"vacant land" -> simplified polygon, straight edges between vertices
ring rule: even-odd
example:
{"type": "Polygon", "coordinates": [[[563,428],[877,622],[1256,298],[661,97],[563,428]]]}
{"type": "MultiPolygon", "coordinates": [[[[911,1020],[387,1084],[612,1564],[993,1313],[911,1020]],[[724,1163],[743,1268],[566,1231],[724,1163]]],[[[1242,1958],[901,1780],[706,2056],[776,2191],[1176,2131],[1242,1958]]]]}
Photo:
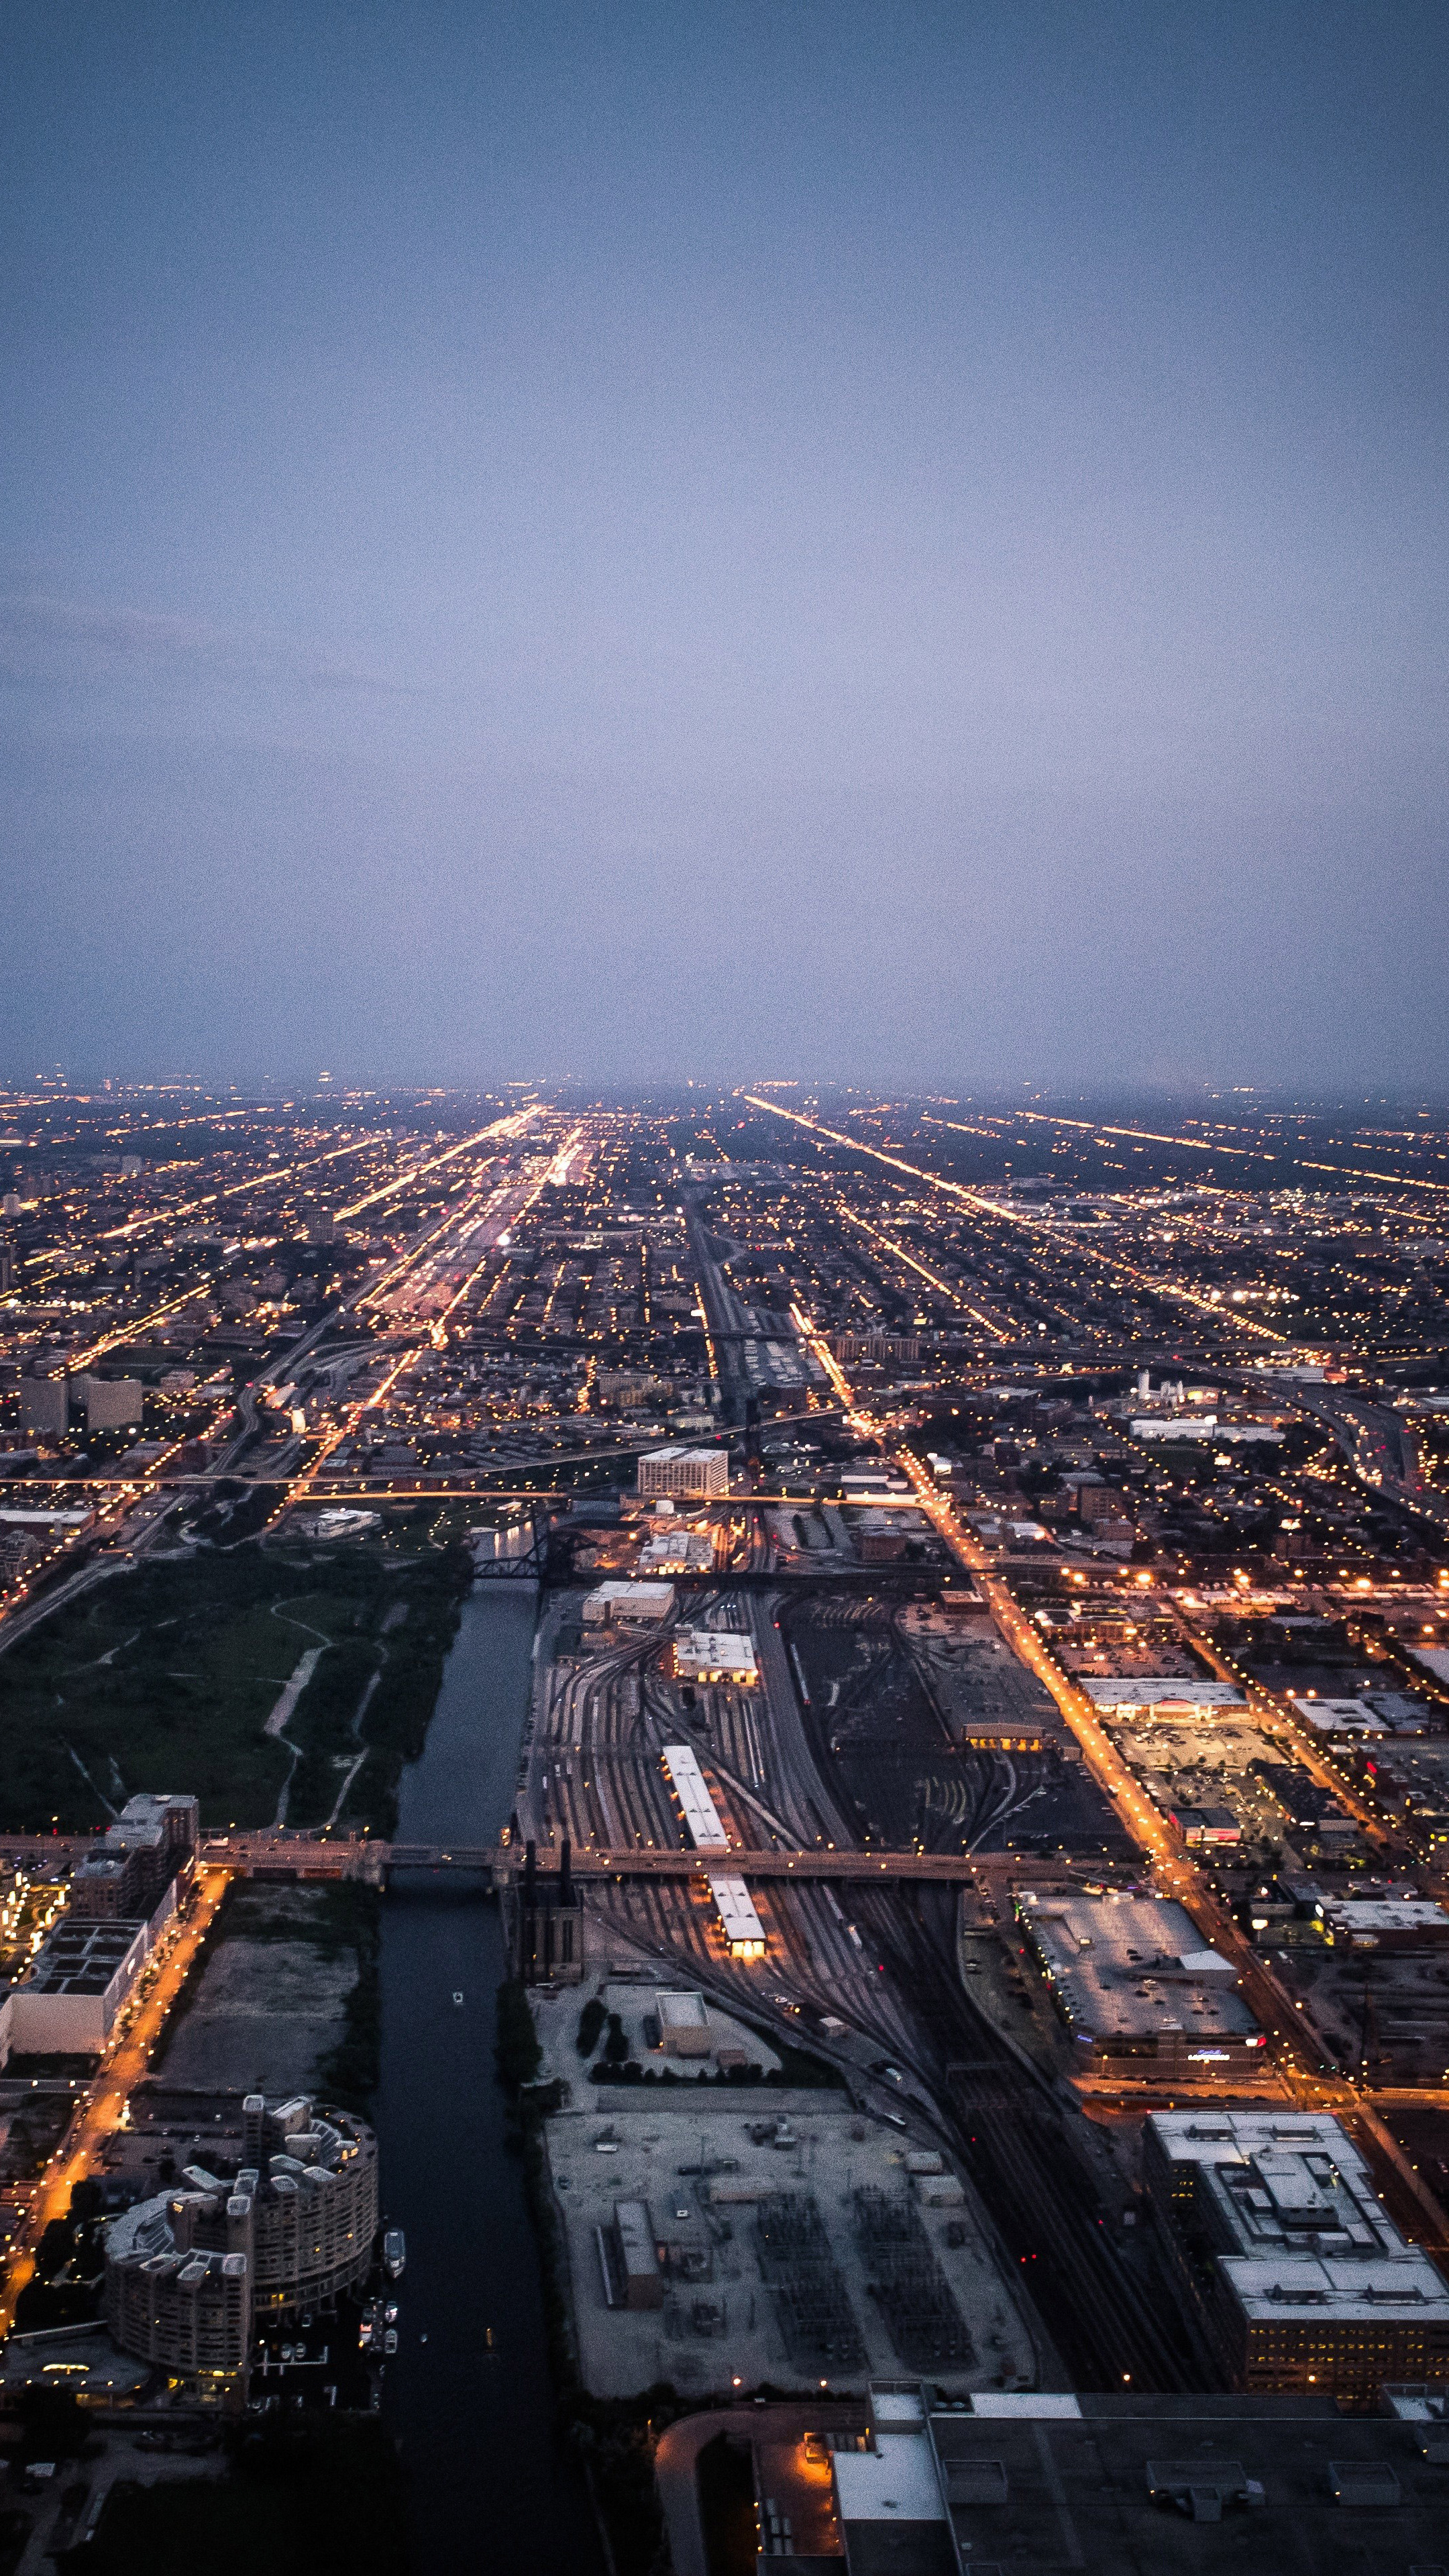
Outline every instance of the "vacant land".
{"type": "Polygon", "coordinates": [[[460,1546],[434,1543],[425,1523],[382,1541],[328,1551],[282,1543],[203,1552],[121,1573],[67,1607],[0,1657],[0,1827],[11,1830],[102,1827],[127,1796],[144,1787],[196,1791],[206,1825],[320,1824],[332,1818],[390,1829],[398,1769],[419,1751],[472,1567],[460,1546]],[[294,1703],[277,1710],[293,1681],[294,1703]]]}
{"type": "Polygon", "coordinates": [[[362,2109],[376,2081],[378,1916],[380,1899],[373,1890],[352,1886],[316,1887],[234,1883],[218,1912],[199,1973],[194,1975],[155,2063],[167,2084],[198,2092],[261,2090],[272,2096],[310,2089],[362,2109]]]}

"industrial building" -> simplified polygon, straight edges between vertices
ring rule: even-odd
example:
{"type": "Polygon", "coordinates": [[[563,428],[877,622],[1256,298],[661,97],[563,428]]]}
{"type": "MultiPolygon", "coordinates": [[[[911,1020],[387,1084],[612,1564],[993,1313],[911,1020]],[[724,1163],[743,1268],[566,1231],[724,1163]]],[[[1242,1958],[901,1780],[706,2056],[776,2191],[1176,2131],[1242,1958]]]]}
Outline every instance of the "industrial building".
{"type": "Polygon", "coordinates": [[[1371,2406],[1385,2383],[1449,2381],[1449,2288],[1426,2253],[1408,2244],[1386,2212],[1367,2166],[1339,2123],[1327,2114],[1204,2110],[1151,2114],[1145,2126],[1144,2173],[1152,2205],[1228,2379],[1243,2389],[1324,2390],[1350,2406],[1371,2406]]]}
{"type": "Polygon", "coordinates": [[[1119,2076],[1141,2074],[1158,2081],[1221,2083],[1260,2068],[1265,2035],[1238,1991],[1237,1973],[1227,1959],[1205,1946],[1182,1905],[1149,1897],[1023,1898],[1017,1901],[1017,1918],[1064,2022],[1086,2061],[1119,2076]]]}
{"type": "Polygon", "coordinates": [[[364,2283],[370,2268],[378,2213],[376,2143],[366,2124],[341,2111],[320,2112],[309,2097],[299,2095],[272,2108],[257,2094],[244,2102],[244,2164],[227,2177],[196,2164],[186,2167],[182,2186],[132,2206],[111,2223],[106,2232],[104,2306],[108,2328],[119,2347],[195,2384],[197,2393],[223,2399],[244,2379],[255,2324],[327,2306],[364,2283]]]}
{"type": "Polygon", "coordinates": [[[1321,1913],[1335,1941],[1360,1949],[1407,1950],[1442,1949],[1449,1941],[1449,1912],[1434,1899],[1405,1897],[1370,1899],[1331,1896],[1322,1901],[1321,1913]]]}
{"type": "Polygon", "coordinates": [[[1422,2466],[1422,2431],[1410,2397],[1380,2416],[1347,2419],[1320,2393],[1180,2395],[982,2391],[950,2399],[929,2383],[872,2386],[867,2434],[829,2448],[831,2493],[845,2576],[989,2576],[1009,2564],[1032,2570],[1070,2566],[1086,2576],[1160,2576],[1232,2568],[1241,2576],[1283,2576],[1288,2569],[1407,2568],[1427,2572],[1442,2564],[1444,2489],[1422,2466]]]}
{"type": "Polygon", "coordinates": [[[1176,1712],[1184,1715],[1220,1709],[1235,1709],[1246,1713],[1244,1694],[1236,1686],[1220,1681],[1178,1674],[1151,1676],[1077,1676],[1077,1685],[1098,1710],[1176,1712]]]}
{"type": "Polygon", "coordinates": [[[911,1507],[900,1508],[878,1505],[869,1505],[854,1510],[848,1528],[855,1553],[863,1563],[884,1563],[902,1560],[912,1547],[918,1555],[932,1534],[930,1524],[923,1513],[911,1507]]]}
{"type": "Polygon", "coordinates": [[[954,1739],[965,1747],[1002,1752],[1051,1748],[1069,1759],[1077,1758],[1076,1742],[1067,1729],[1055,1700],[1034,1672],[1005,1645],[984,1604],[974,1595],[946,1593],[940,1607],[953,1628],[947,1651],[929,1656],[931,1693],[944,1713],[954,1739]]]}
{"type": "Polygon", "coordinates": [[[701,1449],[673,1442],[638,1459],[637,1490],[641,1497],[667,1496],[678,1499],[708,1500],[726,1496],[728,1489],[728,1457],[722,1448],[701,1449]]]}
{"type": "Polygon", "coordinates": [[[681,1524],[677,1528],[660,1530],[643,1542],[636,1562],[639,1577],[652,1578],[674,1574],[702,1575],[712,1573],[715,1563],[715,1543],[710,1529],[691,1530],[681,1524]]]}
{"type": "Polygon", "coordinates": [[[620,2304],[632,2310],[657,2309],[663,2306],[664,2285],[647,2204],[641,2200],[622,2200],[616,2203],[610,2245],[605,2242],[601,2230],[600,2253],[608,2304],[620,2304]]]}
{"type": "Polygon", "coordinates": [[[704,1998],[699,1992],[659,1989],[655,1999],[655,2013],[660,2029],[660,2047],[665,2056],[688,2058],[707,2058],[713,2051],[714,2039],[704,1998]]]}
{"type": "Polygon", "coordinates": [[[671,1616],[675,1603],[674,1587],[668,1583],[647,1581],[611,1580],[599,1585],[585,1597],[582,1607],[582,1620],[585,1627],[657,1623],[671,1616]]]}
{"type": "Polygon", "coordinates": [[[758,1687],[758,1658],[753,1638],[733,1631],[705,1630],[681,1630],[675,1637],[673,1658],[675,1679],[698,1684],[726,1684],[747,1690],[758,1687]]]}

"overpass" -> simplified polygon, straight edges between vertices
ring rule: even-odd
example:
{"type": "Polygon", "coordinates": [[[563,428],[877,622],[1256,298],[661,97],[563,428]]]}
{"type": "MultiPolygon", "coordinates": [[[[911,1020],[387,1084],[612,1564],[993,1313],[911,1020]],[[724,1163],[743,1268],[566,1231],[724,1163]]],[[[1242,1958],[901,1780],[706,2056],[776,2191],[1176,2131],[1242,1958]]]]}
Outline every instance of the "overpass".
{"type": "MultiPolygon", "coordinates": [[[[494,1887],[507,1887],[523,1874],[523,1844],[413,1844],[260,1829],[203,1837],[196,1856],[201,1864],[246,1877],[385,1884],[394,1873],[447,1873],[485,1878],[494,1887]]],[[[837,1882],[970,1882],[978,1865],[967,1853],[838,1849],[823,1846],[795,1849],[729,1847],[721,1852],[626,1845],[618,1849],[573,1848],[570,1865],[575,1883],[602,1883],[627,1879],[689,1881],[714,1872],[762,1882],[792,1879],[837,1882]]],[[[39,1876],[50,1869],[59,1877],[98,1847],[98,1836],[0,1835],[0,1858],[39,1876]]],[[[542,1844],[537,1851],[537,1872],[544,1881],[559,1875],[559,1849],[542,1844]]]]}
{"type": "MultiPolygon", "coordinates": [[[[750,1881],[911,1882],[965,1883],[973,1878],[976,1865],[967,1853],[843,1850],[830,1848],[690,1850],[635,1846],[614,1850],[575,1847],[570,1861],[575,1885],[632,1879],[689,1882],[709,1873],[723,1873],[750,1881]]],[[[381,1886],[399,1873],[443,1873],[486,1878],[492,1887],[509,1887],[523,1874],[524,1845],[407,1844],[257,1833],[206,1839],[199,1855],[206,1865],[249,1877],[360,1881],[381,1886]]],[[[559,1851],[544,1845],[536,1853],[539,1878],[546,1881],[558,1875],[559,1851]]]]}

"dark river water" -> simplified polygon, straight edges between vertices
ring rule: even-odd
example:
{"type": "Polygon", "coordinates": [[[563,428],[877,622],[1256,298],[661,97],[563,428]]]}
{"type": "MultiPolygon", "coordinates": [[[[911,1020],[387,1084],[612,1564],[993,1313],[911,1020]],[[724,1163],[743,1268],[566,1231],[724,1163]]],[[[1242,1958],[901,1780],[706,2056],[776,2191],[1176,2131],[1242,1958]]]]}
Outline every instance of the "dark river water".
{"type": "MultiPolygon", "coordinates": [[[[546,2360],[537,2254],[518,2161],[505,2147],[505,2101],[493,2077],[494,1992],[507,1970],[495,1904],[443,1879],[391,1891],[384,1900],[382,1948],[382,2080],[376,2104],[384,2206],[408,2239],[397,2356],[387,2365],[383,2411],[400,2437],[410,2476],[412,2563],[417,2576],[452,2568],[535,2576],[596,2576],[602,2561],[583,2481],[553,2440],[554,2401],[546,2360]]],[[[481,1583],[466,1601],[421,1760],[402,1775],[399,1839],[489,1843],[509,1819],[528,1694],[536,1599],[531,1586],[481,1583]]]]}

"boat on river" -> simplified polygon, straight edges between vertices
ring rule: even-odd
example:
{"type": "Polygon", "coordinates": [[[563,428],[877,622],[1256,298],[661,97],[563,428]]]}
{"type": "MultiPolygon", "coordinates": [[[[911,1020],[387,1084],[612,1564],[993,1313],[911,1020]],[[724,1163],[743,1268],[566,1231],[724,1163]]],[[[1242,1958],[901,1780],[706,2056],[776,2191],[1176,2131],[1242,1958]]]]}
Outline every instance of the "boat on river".
{"type": "Polygon", "coordinates": [[[384,2234],[382,2251],[384,2268],[389,2278],[395,2281],[401,2277],[405,2269],[406,2257],[405,2237],[402,2228],[391,2228],[384,2234]]]}

